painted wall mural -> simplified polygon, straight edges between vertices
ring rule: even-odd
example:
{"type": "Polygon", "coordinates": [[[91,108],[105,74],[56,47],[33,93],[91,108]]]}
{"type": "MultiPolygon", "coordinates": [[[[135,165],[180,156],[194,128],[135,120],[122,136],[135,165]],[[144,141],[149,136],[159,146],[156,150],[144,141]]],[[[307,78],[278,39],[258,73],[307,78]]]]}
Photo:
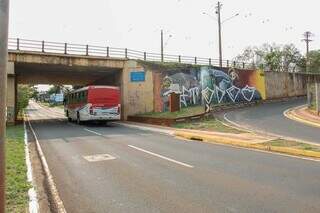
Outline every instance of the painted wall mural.
{"type": "Polygon", "coordinates": [[[160,101],[163,109],[155,109],[158,111],[167,111],[169,104],[169,96],[172,92],[180,94],[180,107],[187,107],[197,105],[206,105],[206,108],[214,107],[216,105],[224,103],[250,102],[256,100],[265,99],[265,94],[264,77],[263,72],[255,70],[239,70],[232,68],[228,70],[222,70],[206,67],[202,67],[200,68],[193,68],[176,71],[168,71],[160,74],[155,80],[160,82],[155,82],[155,85],[159,85],[161,90],[159,100],[156,97],[155,101],[160,101]]]}

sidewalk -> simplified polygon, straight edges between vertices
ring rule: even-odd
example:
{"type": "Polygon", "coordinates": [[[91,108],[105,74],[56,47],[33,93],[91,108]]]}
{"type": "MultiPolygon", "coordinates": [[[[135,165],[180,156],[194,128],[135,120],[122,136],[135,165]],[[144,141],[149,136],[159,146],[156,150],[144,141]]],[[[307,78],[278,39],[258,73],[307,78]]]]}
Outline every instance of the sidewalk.
{"type": "Polygon", "coordinates": [[[320,128],[320,116],[319,116],[315,113],[311,111],[305,106],[300,106],[295,108],[287,110],[284,114],[288,118],[311,126],[318,127],[320,128]]]}

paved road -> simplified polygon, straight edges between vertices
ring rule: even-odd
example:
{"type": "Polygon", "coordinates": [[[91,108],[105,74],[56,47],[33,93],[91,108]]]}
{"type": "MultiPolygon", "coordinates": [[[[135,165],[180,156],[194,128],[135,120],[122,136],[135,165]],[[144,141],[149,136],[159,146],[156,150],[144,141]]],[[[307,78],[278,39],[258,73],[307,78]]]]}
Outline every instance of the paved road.
{"type": "Polygon", "coordinates": [[[283,114],[284,111],[288,109],[293,107],[302,105],[306,103],[306,99],[302,98],[300,99],[293,100],[283,103],[271,103],[248,108],[240,109],[229,112],[224,115],[231,121],[241,125],[248,128],[271,133],[297,139],[316,143],[320,143],[320,129],[316,127],[309,126],[299,122],[286,118],[283,114]]]}
{"type": "Polygon", "coordinates": [[[114,124],[105,127],[93,125],[83,126],[68,123],[64,120],[57,120],[52,118],[60,115],[32,103],[28,111],[57,186],[60,195],[68,212],[88,213],[93,212],[135,212],[139,213],[166,212],[296,212],[320,212],[320,162],[299,159],[283,156],[217,145],[180,140],[167,135],[122,126],[114,124]],[[108,154],[116,159],[111,160],[92,162],[87,161],[84,157],[98,154],[108,154]]]}

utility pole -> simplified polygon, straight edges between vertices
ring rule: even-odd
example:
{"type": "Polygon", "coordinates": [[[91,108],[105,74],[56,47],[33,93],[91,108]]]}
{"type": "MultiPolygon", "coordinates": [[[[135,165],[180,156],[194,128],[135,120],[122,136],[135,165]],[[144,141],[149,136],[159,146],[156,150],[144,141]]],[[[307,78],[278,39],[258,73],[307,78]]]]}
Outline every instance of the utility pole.
{"type": "Polygon", "coordinates": [[[161,62],[164,62],[164,44],[163,41],[164,43],[163,36],[163,30],[161,30],[161,62]]]}
{"type": "Polygon", "coordinates": [[[305,42],[306,42],[306,70],[308,73],[309,61],[309,45],[311,41],[314,41],[310,39],[313,35],[310,31],[306,31],[303,35],[304,37],[305,38],[301,40],[305,42]]]}
{"type": "Polygon", "coordinates": [[[218,28],[219,44],[219,66],[222,67],[222,40],[221,25],[221,10],[222,4],[219,2],[218,1],[216,8],[216,13],[218,16],[218,28]]]}
{"type": "Polygon", "coordinates": [[[8,45],[8,31],[9,9],[9,0],[0,0],[0,213],[5,213],[5,135],[6,131],[5,127],[6,123],[6,91],[7,73],[6,69],[7,65],[8,45]]]}

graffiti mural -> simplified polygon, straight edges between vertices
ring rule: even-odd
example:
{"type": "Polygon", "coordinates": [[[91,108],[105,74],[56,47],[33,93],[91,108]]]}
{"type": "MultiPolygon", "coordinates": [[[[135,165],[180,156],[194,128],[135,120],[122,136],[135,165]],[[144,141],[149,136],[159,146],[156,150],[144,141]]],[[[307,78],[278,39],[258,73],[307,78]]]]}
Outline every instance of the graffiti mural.
{"type": "Polygon", "coordinates": [[[232,68],[226,70],[222,70],[206,67],[199,68],[194,68],[178,71],[168,71],[162,74],[160,80],[161,89],[160,96],[163,107],[161,111],[167,111],[169,103],[169,95],[174,92],[175,93],[180,94],[180,107],[187,107],[197,105],[206,105],[206,108],[214,107],[216,105],[226,103],[249,102],[262,99],[265,97],[264,84],[264,76],[260,71],[250,70],[243,71],[232,68]]]}
{"type": "Polygon", "coordinates": [[[201,88],[200,73],[195,69],[191,70],[184,70],[180,72],[170,71],[172,72],[167,72],[162,81],[161,91],[163,104],[163,111],[166,111],[169,104],[169,96],[172,92],[180,94],[180,107],[186,107],[194,105],[201,105],[201,88]]]}
{"type": "Polygon", "coordinates": [[[212,105],[220,104],[223,103],[249,102],[262,99],[261,95],[257,88],[250,81],[250,75],[256,75],[255,71],[237,71],[236,69],[232,68],[225,72],[221,70],[205,68],[202,68],[200,72],[201,72],[201,77],[202,93],[205,103],[208,108],[212,105]]]}

